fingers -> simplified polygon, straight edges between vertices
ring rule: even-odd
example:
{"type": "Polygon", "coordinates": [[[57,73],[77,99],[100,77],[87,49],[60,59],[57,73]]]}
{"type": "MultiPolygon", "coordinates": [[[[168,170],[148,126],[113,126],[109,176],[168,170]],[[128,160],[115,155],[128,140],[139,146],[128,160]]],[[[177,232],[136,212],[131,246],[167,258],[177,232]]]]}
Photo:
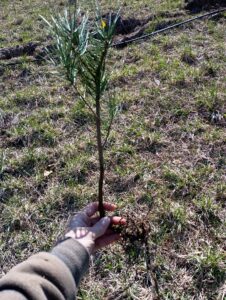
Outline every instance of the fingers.
{"type": "Polygon", "coordinates": [[[87,235],[89,232],[88,228],[81,227],[77,227],[79,228],[76,228],[76,230],[71,230],[65,234],[65,237],[71,237],[75,239],[79,239],[87,235]]]}
{"type": "MultiPolygon", "coordinates": [[[[89,217],[93,216],[98,210],[99,206],[99,203],[98,202],[94,202],[90,204],[84,208],[83,212],[89,217]]],[[[105,210],[109,211],[113,211],[118,207],[114,204],[108,203],[109,202],[104,202],[103,205],[105,210]]]]}
{"type": "Polygon", "coordinates": [[[95,250],[97,250],[101,248],[109,245],[119,240],[120,239],[120,235],[116,233],[114,233],[104,236],[102,236],[95,241],[95,250]]]}
{"type": "MultiPolygon", "coordinates": [[[[103,205],[105,210],[108,211],[114,211],[117,207],[117,205],[107,202],[104,202],[103,205]]],[[[99,208],[99,205],[98,206],[99,208]]]]}
{"type": "MultiPolygon", "coordinates": [[[[110,217],[111,221],[111,224],[116,225],[125,225],[126,223],[126,219],[118,216],[112,216],[114,217],[110,217]]],[[[92,226],[96,224],[101,218],[99,217],[94,217],[90,219],[90,226],[92,226]]]]}
{"type": "Polygon", "coordinates": [[[81,227],[83,228],[78,228],[73,232],[75,232],[75,236],[78,240],[79,239],[85,236],[89,233],[89,230],[87,228],[81,227]]]}
{"type": "Polygon", "coordinates": [[[111,224],[116,225],[125,225],[126,223],[126,219],[118,216],[115,216],[111,217],[111,224]]]}
{"type": "Polygon", "coordinates": [[[101,236],[104,235],[104,234],[107,230],[111,222],[111,219],[109,217],[105,217],[101,219],[91,228],[91,230],[95,236],[95,240],[96,239],[101,236]]]}

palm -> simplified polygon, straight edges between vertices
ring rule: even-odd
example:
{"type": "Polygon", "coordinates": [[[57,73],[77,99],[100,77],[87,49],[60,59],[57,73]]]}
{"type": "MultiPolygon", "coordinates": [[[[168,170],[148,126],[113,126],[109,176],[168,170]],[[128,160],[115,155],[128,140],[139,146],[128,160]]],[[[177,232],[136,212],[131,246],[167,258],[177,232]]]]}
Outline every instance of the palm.
{"type": "MultiPolygon", "coordinates": [[[[97,213],[99,205],[97,201],[87,206],[84,210],[80,212],[71,219],[68,226],[69,231],[66,236],[72,237],[79,241],[91,253],[96,250],[102,247],[106,246],[119,239],[120,235],[112,231],[109,227],[110,224],[119,225],[124,225],[126,221],[120,217],[115,216],[103,218],[97,217],[94,215],[97,213]]],[[[104,209],[107,211],[113,211],[117,208],[114,204],[104,203],[104,209]]]]}

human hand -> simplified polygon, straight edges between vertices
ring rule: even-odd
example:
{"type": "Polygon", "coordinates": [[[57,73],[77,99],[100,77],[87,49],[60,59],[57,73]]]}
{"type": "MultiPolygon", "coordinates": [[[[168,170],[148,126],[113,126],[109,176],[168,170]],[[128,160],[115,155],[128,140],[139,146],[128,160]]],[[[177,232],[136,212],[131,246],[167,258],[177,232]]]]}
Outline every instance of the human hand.
{"type": "MultiPolygon", "coordinates": [[[[90,254],[97,250],[110,244],[118,240],[121,236],[117,233],[115,233],[109,228],[110,224],[115,225],[126,225],[126,220],[121,217],[116,216],[100,218],[101,217],[95,217],[95,215],[98,210],[99,202],[94,202],[85,207],[83,210],[73,217],[69,223],[68,227],[68,231],[64,237],[70,237],[75,239],[87,249],[90,254]]],[[[107,211],[114,211],[117,206],[113,204],[105,202],[104,205],[104,209],[107,211]]]]}

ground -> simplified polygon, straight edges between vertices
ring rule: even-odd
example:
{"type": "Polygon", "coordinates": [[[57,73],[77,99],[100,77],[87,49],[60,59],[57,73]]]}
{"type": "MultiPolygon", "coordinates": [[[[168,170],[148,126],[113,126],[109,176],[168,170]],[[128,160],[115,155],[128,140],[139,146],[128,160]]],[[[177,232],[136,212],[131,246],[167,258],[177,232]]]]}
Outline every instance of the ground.
{"type": "MultiPolygon", "coordinates": [[[[117,100],[119,109],[105,152],[106,166],[105,199],[118,203],[120,214],[127,215],[133,210],[139,215],[148,215],[150,228],[149,241],[149,257],[151,261],[151,275],[157,282],[159,299],[223,299],[226,293],[225,278],[225,241],[226,157],[225,63],[226,13],[196,21],[139,43],[134,43],[119,49],[112,49],[109,60],[111,75],[109,94],[117,100]]],[[[63,11],[64,1],[17,0],[13,1],[3,0],[0,5],[0,47],[4,48],[35,42],[39,45],[32,56],[24,54],[16,58],[0,60],[0,222],[0,268],[2,276],[14,265],[40,250],[49,250],[63,230],[68,217],[86,204],[96,199],[98,168],[94,126],[94,121],[89,111],[73,93],[68,84],[56,73],[56,68],[45,60],[40,60],[40,53],[45,45],[52,44],[40,15],[49,17],[51,11],[63,11]]],[[[147,273],[145,255],[141,250],[140,257],[136,257],[137,253],[125,253],[122,245],[118,244],[96,254],[92,259],[90,271],[81,284],[78,299],[154,299],[154,290],[147,273]]],[[[149,32],[192,17],[191,12],[184,10],[184,1],[132,0],[120,2],[122,20],[139,20],[136,27],[117,34],[116,40],[149,32]]],[[[105,14],[113,6],[109,1],[100,1],[105,14]]]]}

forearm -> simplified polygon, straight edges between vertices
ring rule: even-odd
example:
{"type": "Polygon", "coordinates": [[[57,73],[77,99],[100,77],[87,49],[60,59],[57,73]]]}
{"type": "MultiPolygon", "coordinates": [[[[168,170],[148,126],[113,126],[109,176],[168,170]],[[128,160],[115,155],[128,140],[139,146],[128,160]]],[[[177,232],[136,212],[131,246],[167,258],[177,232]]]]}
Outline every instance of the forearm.
{"type": "Polygon", "coordinates": [[[8,272],[9,273],[0,280],[0,300],[6,299],[9,300],[44,300],[51,299],[58,300],[75,299],[77,288],[81,278],[88,267],[89,259],[89,255],[85,248],[76,241],[72,239],[68,239],[54,248],[51,253],[45,253],[45,252],[37,254],[31,257],[26,261],[18,265],[8,272]]]}

